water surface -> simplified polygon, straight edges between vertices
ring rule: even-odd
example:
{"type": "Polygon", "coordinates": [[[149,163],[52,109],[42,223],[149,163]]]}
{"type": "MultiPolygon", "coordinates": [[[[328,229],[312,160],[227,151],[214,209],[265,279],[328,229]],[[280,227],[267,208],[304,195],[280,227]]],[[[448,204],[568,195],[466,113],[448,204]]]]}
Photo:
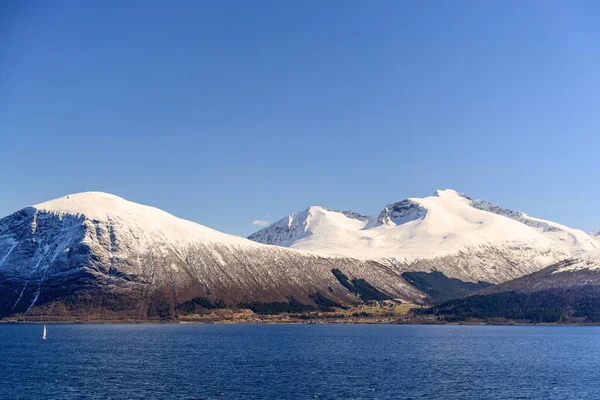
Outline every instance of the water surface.
{"type": "Polygon", "coordinates": [[[538,399],[583,399],[600,398],[600,327],[427,326],[351,325],[48,325],[48,340],[41,340],[42,326],[33,324],[19,325],[0,324],[0,399],[350,399],[504,399],[515,398],[538,399]]]}

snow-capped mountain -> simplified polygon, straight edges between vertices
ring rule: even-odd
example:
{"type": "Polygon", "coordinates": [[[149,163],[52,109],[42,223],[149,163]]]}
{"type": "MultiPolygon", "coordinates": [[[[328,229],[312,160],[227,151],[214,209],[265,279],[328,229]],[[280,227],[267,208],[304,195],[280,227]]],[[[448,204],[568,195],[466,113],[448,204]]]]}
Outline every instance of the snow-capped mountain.
{"type": "Polygon", "coordinates": [[[440,271],[449,277],[472,281],[503,282],[534,271],[571,256],[600,247],[599,243],[584,232],[549,221],[534,218],[520,212],[504,209],[486,201],[476,200],[453,190],[442,190],[427,198],[411,198],[388,205],[378,216],[365,216],[351,212],[332,211],[322,207],[312,207],[289,216],[251,235],[249,239],[262,243],[278,245],[325,255],[386,261],[403,270],[412,271],[440,271]]]}
{"type": "Polygon", "coordinates": [[[152,303],[173,306],[198,296],[231,304],[255,301],[269,302],[284,301],[292,297],[308,303],[317,292],[337,302],[346,304],[357,301],[357,296],[340,283],[331,269],[339,269],[351,279],[362,278],[389,296],[419,302],[426,296],[405,282],[398,273],[376,262],[346,258],[325,257],[279,247],[262,245],[246,239],[222,233],[198,224],[178,218],[158,209],[130,202],[108,193],[89,192],[71,195],[22,209],[0,220],[0,315],[26,312],[40,305],[56,302],[92,309],[104,309],[144,317],[152,303]]]}

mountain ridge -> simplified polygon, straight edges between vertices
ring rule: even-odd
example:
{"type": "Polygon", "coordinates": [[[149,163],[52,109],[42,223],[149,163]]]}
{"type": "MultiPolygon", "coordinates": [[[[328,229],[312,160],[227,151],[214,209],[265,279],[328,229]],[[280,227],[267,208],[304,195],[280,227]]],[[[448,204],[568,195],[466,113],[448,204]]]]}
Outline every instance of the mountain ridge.
{"type": "Polygon", "coordinates": [[[449,189],[436,191],[432,196],[424,198],[410,198],[387,205],[378,215],[366,216],[359,220],[347,219],[344,214],[321,207],[308,207],[309,212],[292,214],[252,234],[247,238],[261,243],[279,245],[320,254],[352,257],[361,259],[384,260],[405,271],[440,271],[450,277],[476,282],[480,280],[497,283],[532,272],[570,256],[597,248],[600,244],[586,233],[557,223],[531,217],[524,213],[499,207],[488,201],[476,200],[462,193],[449,189]]]}

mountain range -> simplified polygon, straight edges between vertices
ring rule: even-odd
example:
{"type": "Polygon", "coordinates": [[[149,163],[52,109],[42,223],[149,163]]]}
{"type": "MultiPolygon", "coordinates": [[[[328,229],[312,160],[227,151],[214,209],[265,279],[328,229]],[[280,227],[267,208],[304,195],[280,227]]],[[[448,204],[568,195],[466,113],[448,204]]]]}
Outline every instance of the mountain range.
{"type": "Polygon", "coordinates": [[[237,307],[249,304],[276,305],[283,308],[344,306],[375,300],[394,299],[415,304],[436,304],[454,310],[452,302],[491,296],[505,288],[511,293],[541,282],[548,287],[555,287],[569,275],[569,280],[589,279],[594,273],[576,272],[546,274],[547,268],[574,268],[595,259],[600,243],[597,236],[553,222],[540,219],[450,190],[442,190],[427,198],[411,198],[389,204],[377,215],[369,216],[351,211],[336,211],[317,206],[292,214],[253,234],[247,239],[219,232],[196,223],[178,218],[159,209],[134,203],[113,195],[99,192],[78,193],[24,208],[0,220],[0,317],[15,315],[68,315],[139,319],[168,318],[197,307],[237,307]]]}
{"type": "Polygon", "coordinates": [[[427,198],[411,198],[387,205],[378,215],[367,216],[351,211],[333,211],[317,205],[290,215],[248,237],[259,243],[283,246],[316,254],[374,260],[402,271],[442,272],[447,277],[473,282],[483,281],[496,284],[536,271],[556,262],[600,247],[600,243],[588,233],[553,222],[531,217],[522,212],[506,209],[484,200],[474,200],[464,194],[451,190],[442,190],[427,198]]]}
{"type": "Polygon", "coordinates": [[[314,303],[321,300],[343,305],[360,301],[362,293],[338,278],[363,283],[384,296],[417,303],[423,302],[427,296],[406,282],[397,271],[371,260],[324,256],[280,247],[263,245],[243,238],[225,234],[173,216],[159,209],[130,202],[108,193],[87,192],[71,195],[22,209],[0,220],[0,316],[27,313],[53,313],[66,310],[71,313],[97,313],[145,319],[154,316],[175,315],[180,305],[190,301],[229,305],[254,302],[283,302],[291,300],[304,303],[314,303]]]}

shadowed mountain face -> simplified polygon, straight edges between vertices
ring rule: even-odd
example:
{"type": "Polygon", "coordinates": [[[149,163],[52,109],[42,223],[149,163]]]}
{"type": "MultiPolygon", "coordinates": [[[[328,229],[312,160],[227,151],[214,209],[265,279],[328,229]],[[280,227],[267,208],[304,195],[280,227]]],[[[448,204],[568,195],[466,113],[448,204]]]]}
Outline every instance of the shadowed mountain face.
{"type": "Polygon", "coordinates": [[[175,310],[178,305],[196,298],[204,298],[227,305],[254,302],[284,302],[292,299],[312,305],[317,294],[340,304],[349,304],[361,301],[360,296],[343,286],[331,271],[336,268],[352,279],[362,279],[388,296],[418,303],[424,301],[426,295],[405,282],[397,272],[377,262],[318,256],[278,247],[261,245],[238,237],[227,235],[188,221],[182,220],[157,209],[129,202],[118,197],[102,193],[81,193],[23,209],[0,220],[0,316],[27,313],[101,313],[144,319],[159,309],[175,310]]]}
{"type": "Polygon", "coordinates": [[[462,281],[458,279],[446,277],[443,273],[437,271],[428,273],[424,272],[406,272],[402,274],[403,278],[408,282],[417,288],[426,293],[431,297],[433,303],[438,304],[450,300],[464,297],[489,287],[493,284],[480,281],[476,283],[462,281]]]}
{"type": "Polygon", "coordinates": [[[537,322],[557,322],[561,321],[588,322],[600,322],[600,254],[596,251],[587,254],[562,261],[537,272],[482,290],[474,295],[461,299],[449,301],[431,309],[427,312],[452,320],[501,318],[537,322]]]}

